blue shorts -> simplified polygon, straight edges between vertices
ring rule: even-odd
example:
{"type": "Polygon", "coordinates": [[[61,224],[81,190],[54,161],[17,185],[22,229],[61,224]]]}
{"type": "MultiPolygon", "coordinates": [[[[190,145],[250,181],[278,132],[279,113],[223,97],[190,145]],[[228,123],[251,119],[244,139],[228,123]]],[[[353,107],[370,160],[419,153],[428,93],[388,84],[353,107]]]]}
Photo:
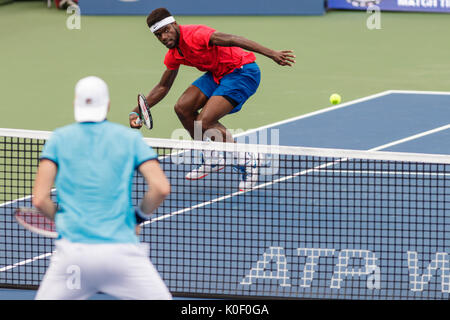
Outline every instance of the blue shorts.
{"type": "Polygon", "coordinates": [[[243,66],[235,70],[231,73],[226,75],[220,80],[220,84],[217,84],[214,80],[211,72],[207,72],[196,80],[193,85],[197,87],[209,98],[212,96],[224,96],[232,99],[236,105],[229,114],[240,111],[243,105],[249,98],[249,97],[255,93],[259,85],[261,77],[260,70],[257,64],[254,62],[243,66]]]}

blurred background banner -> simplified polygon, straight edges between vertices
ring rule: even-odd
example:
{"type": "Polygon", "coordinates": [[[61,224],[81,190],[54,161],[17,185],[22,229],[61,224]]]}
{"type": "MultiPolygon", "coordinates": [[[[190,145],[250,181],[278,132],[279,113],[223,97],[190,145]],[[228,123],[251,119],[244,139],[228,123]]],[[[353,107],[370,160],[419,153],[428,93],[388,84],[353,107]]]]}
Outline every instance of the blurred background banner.
{"type": "Polygon", "coordinates": [[[83,15],[146,15],[154,9],[160,7],[165,7],[175,15],[320,15],[324,14],[325,9],[324,0],[280,0],[276,1],[270,0],[235,0],[221,1],[199,0],[192,0],[188,1],[184,0],[80,0],[79,3],[83,15]]]}
{"type": "Polygon", "coordinates": [[[450,0],[328,0],[328,9],[342,9],[361,10],[365,10],[372,5],[377,5],[382,11],[406,11],[429,12],[437,12],[450,13],[450,0]]]}

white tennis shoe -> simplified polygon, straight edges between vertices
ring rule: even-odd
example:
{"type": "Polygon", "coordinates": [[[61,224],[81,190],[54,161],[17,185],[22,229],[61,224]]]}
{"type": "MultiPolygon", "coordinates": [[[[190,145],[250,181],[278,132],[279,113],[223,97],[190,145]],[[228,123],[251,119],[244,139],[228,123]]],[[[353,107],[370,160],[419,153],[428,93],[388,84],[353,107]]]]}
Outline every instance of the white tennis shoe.
{"type": "Polygon", "coordinates": [[[256,153],[247,153],[246,157],[248,157],[245,163],[245,165],[241,166],[237,166],[237,168],[241,174],[239,186],[240,191],[246,191],[251,189],[256,186],[258,181],[259,171],[259,155],[256,153]]]}
{"type": "Polygon", "coordinates": [[[217,152],[213,152],[209,158],[205,153],[201,152],[201,163],[198,167],[187,174],[185,178],[189,180],[198,180],[204,178],[210,174],[224,169],[225,165],[225,160],[222,154],[217,152]]]}

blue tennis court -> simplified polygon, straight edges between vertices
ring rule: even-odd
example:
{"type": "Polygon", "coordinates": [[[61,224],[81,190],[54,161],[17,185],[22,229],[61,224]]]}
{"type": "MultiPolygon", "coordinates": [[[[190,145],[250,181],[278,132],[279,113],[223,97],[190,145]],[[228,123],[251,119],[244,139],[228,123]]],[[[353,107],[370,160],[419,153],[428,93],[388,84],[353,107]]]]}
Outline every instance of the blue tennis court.
{"type": "MultiPolygon", "coordinates": [[[[198,181],[184,180],[184,174],[192,168],[191,164],[175,163],[170,156],[160,158],[174,187],[166,205],[146,226],[143,240],[151,244],[150,257],[169,286],[184,296],[204,298],[226,296],[249,297],[342,298],[384,299],[388,297],[414,299],[432,298],[449,299],[450,263],[447,255],[448,239],[444,234],[450,230],[450,217],[445,217],[450,194],[448,165],[428,165],[370,162],[346,162],[341,157],[307,160],[280,155],[279,162],[296,163],[292,166],[280,165],[276,174],[261,174],[257,187],[249,191],[239,193],[236,175],[230,166],[223,171],[198,181]],[[418,200],[428,204],[422,207],[418,200]],[[421,172],[410,174],[410,170],[421,172]]],[[[419,153],[449,155],[450,151],[449,133],[450,93],[388,91],[246,132],[239,138],[262,144],[279,144],[283,146],[419,153]]],[[[7,249],[17,250],[16,256],[3,259],[0,268],[0,283],[16,280],[19,274],[36,273],[33,283],[40,281],[37,274],[45,272],[51,252],[42,252],[41,248],[52,240],[32,237],[27,231],[20,230],[10,234],[1,234],[0,238],[11,239],[7,249]]],[[[24,299],[33,297],[33,293],[7,289],[0,291],[1,299],[24,299]]],[[[1,205],[5,213],[12,212],[12,203],[1,205]]],[[[30,201],[27,197],[14,203],[30,201]]]]}

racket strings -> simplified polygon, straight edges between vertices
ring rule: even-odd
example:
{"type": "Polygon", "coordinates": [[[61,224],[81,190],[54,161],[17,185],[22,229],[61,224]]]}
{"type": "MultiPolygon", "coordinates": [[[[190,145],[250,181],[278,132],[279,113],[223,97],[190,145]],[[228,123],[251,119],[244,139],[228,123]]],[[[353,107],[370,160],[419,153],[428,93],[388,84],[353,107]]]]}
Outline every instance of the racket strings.
{"type": "Polygon", "coordinates": [[[28,211],[24,210],[17,213],[17,218],[21,220],[26,224],[46,231],[55,231],[55,225],[54,221],[51,220],[39,213],[35,211],[28,211]]]}

